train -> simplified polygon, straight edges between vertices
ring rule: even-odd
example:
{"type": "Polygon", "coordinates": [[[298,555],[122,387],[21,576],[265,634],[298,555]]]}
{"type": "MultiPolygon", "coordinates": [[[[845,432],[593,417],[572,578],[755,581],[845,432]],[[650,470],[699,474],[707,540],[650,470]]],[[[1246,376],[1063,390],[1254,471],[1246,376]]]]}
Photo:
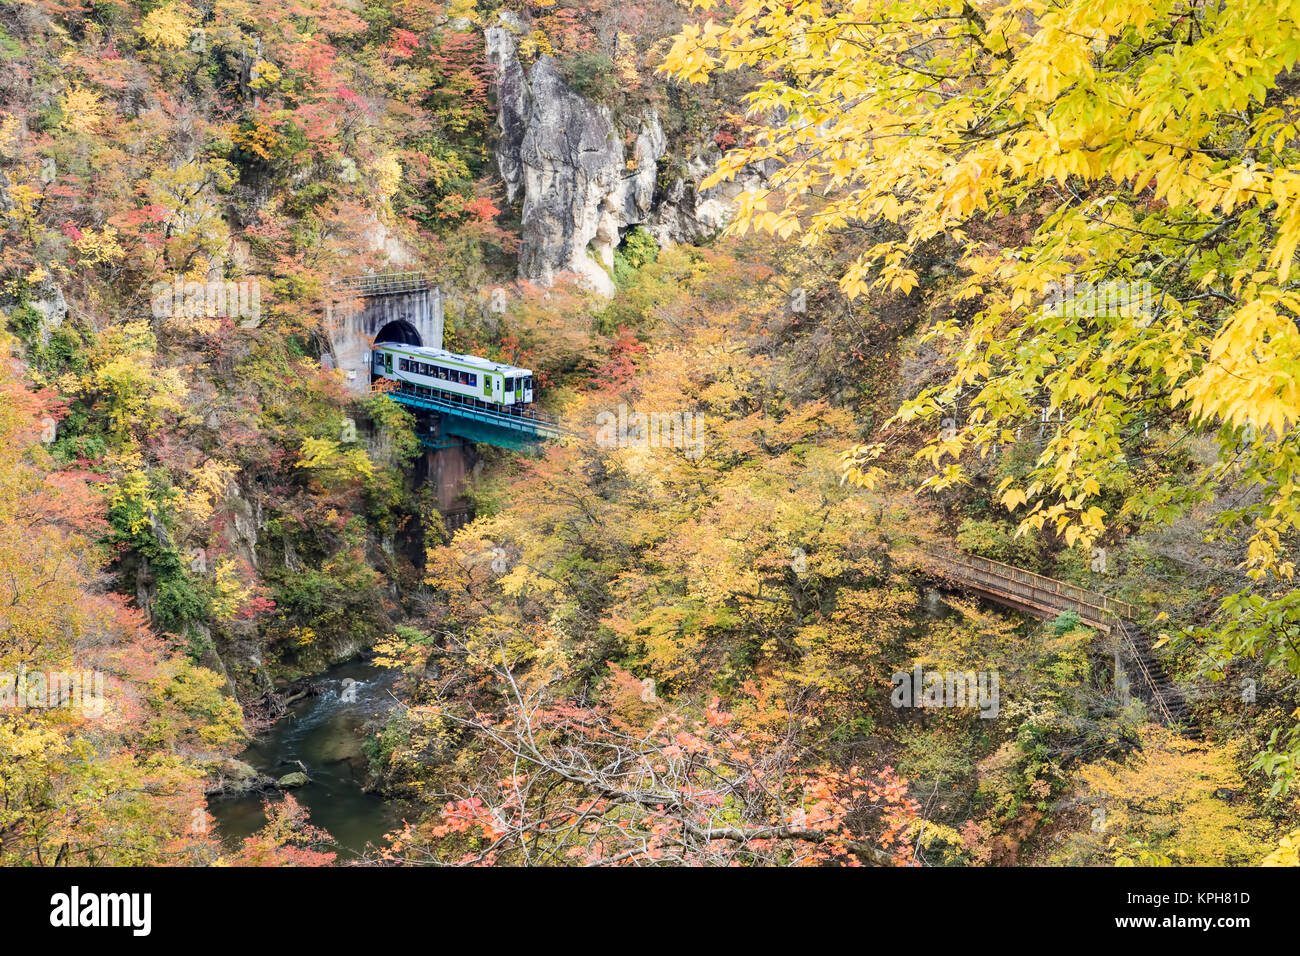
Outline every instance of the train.
{"type": "Polygon", "coordinates": [[[372,369],[374,376],[396,382],[416,395],[431,398],[441,398],[448,395],[509,411],[521,411],[533,403],[533,374],[531,370],[495,362],[481,357],[464,355],[440,349],[396,343],[377,343],[372,350],[372,369]]]}

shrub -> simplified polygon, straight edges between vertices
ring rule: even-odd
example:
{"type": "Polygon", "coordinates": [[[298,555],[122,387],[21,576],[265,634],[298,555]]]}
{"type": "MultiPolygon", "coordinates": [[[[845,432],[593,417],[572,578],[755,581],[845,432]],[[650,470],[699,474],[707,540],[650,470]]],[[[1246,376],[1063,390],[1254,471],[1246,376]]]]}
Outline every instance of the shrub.
{"type": "Polygon", "coordinates": [[[614,254],[613,278],[617,287],[622,290],[631,284],[637,271],[645,265],[655,262],[659,251],[657,243],[645,230],[639,227],[633,227],[625,235],[620,245],[614,254]]]}
{"type": "Polygon", "coordinates": [[[33,344],[39,331],[41,323],[41,313],[28,304],[24,303],[15,307],[8,315],[7,324],[10,330],[29,346],[33,344]]]}
{"type": "Polygon", "coordinates": [[[560,70],[571,88],[582,95],[597,102],[604,103],[612,99],[617,88],[614,65],[610,57],[602,52],[585,52],[575,54],[560,61],[560,70]]]}
{"type": "Polygon", "coordinates": [[[1026,538],[1017,539],[1011,530],[998,522],[968,518],[963,521],[957,530],[956,543],[961,550],[1006,563],[1031,568],[1036,559],[1036,553],[1026,538]]]}

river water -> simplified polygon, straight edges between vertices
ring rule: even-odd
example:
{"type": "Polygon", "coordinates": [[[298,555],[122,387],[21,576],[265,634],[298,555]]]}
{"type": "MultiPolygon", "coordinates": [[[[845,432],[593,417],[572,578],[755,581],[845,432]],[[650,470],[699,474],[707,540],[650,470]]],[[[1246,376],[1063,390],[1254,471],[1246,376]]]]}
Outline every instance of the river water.
{"type": "MultiPolygon", "coordinates": [[[[366,733],[365,724],[397,704],[390,693],[397,672],[355,660],[332,668],[315,681],[322,692],[291,705],[289,713],[258,738],[240,757],[260,772],[276,779],[304,768],[312,782],[290,791],[309,812],[311,824],[326,830],[333,838],[340,863],[384,845],[384,835],[400,827],[410,807],[363,790],[368,762],[361,749],[366,733]]],[[[282,800],[282,792],[273,790],[236,797],[212,797],[208,805],[224,841],[231,849],[265,823],[264,800],[282,800]]],[[[919,609],[918,623],[953,613],[938,591],[929,590],[919,609]]]]}
{"type": "MultiPolygon", "coordinates": [[[[259,771],[275,779],[304,768],[312,782],[289,791],[310,813],[310,823],[327,831],[333,838],[340,863],[359,856],[367,850],[384,845],[384,835],[402,825],[404,805],[362,790],[366,776],[366,759],[361,749],[365,734],[364,724],[396,704],[390,693],[396,672],[356,661],[335,666],[316,680],[322,692],[291,705],[289,713],[258,738],[240,757],[259,771]]],[[[224,842],[232,848],[264,824],[263,801],[283,799],[279,790],[234,797],[213,797],[208,804],[224,842]]]]}

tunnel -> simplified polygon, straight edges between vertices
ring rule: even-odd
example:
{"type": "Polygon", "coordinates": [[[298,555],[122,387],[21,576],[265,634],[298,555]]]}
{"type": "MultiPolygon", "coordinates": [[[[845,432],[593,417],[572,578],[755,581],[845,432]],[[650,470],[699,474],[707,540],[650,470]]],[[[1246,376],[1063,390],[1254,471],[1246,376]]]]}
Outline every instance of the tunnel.
{"type": "Polygon", "coordinates": [[[395,320],[387,323],[380,329],[375,338],[375,343],[389,342],[419,346],[423,344],[419,333],[412,324],[404,320],[395,320]]]}

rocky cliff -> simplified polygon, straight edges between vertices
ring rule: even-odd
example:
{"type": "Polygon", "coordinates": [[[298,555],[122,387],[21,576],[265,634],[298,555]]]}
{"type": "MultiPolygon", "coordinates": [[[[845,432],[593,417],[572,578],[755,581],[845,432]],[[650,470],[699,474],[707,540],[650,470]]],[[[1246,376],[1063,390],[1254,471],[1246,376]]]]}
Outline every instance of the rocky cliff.
{"type": "Polygon", "coordinates": [[[717,232],[729,220],[735,195],[752,181],[701,191],[697,184],[711,164],[703,155],[678,164],[678,175],[656,193],[660,163],[667,160],[668,141],[656,111],[648,109],[633,121],[634,128],[621,130],[608,109],[570,88],[553,57],[543,55],[527,70],[519,60],[516,36],[521,28],[518,22],[503,16],[501,24],[485,30],[486,55],[497,77],[498,132],[497,159],[509,202],[522,201],[522,244],[519,267],[521,277],[549,285],[562,273],[575,273],[589,289],[612,296],[614,251],[626,230],[640,224],[662,245],[700,240],[717,232]]]}
{"type": "Polygon", "coordinates": [[[498,122],[500,134],[496,158],[511,202],[522,196],[522,247],[519,270],[523,277],[549,284],[562,272],[575,272],[588,287],[607,295],[613,295],[613,254],[623,232],[646,219],[651,212],[657,165],[666,148],[666,139],[654,111],[646,112],[629,153],[607,107],[589,101],[569,87],[551,56],[541,56],[526,73],[518,59],[515,36],[508,25],[486,30],[487,55],[498,76],[498,122]]]}

